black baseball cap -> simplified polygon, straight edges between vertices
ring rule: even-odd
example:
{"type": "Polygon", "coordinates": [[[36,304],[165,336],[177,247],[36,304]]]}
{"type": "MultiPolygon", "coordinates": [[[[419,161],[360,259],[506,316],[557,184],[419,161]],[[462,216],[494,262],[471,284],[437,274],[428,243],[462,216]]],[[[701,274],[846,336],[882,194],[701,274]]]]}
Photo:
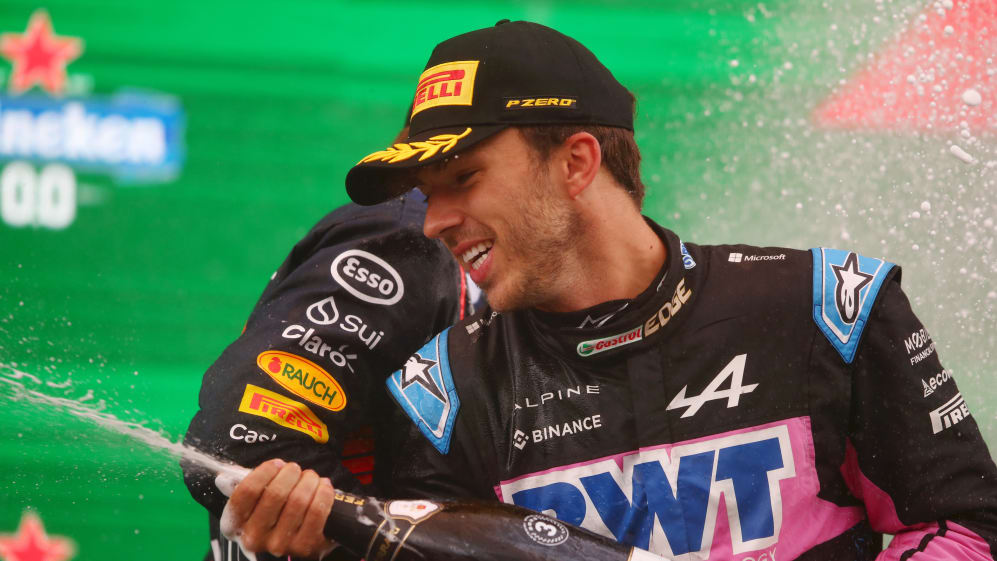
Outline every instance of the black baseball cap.
{"type": "Polygon", "coordinates": [[[413,185],[405,185],[403,170],[433,163],[455,155],[510,126],[554,124],[589,124],[633,129],[633,99],[631,94],[591,52],[579,42],[551,28],[531,22],[502,20],[494,26],[459,35],[437,45],[418,81],[411,109],[409,135],[406,140],[365,156],[346,176],[346,188],[351,200],[362,205],[376,204],[400,194],[413,185]]]}

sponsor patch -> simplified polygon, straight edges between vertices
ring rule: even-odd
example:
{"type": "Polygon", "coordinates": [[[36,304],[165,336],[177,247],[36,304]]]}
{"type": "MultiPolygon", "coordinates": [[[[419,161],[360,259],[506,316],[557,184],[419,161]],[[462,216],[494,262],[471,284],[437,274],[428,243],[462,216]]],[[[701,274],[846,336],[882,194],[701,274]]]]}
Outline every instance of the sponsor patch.
{"type": "Polygon", "coordinates": [[[686,418],[695,415],[703,405],[710,401],[717,400],[725,400],[727,409],[739,406],[740,395],[753,392],[759,384],[755,383],[744,385],[743,378],[746,362],[747,354],[741,354],[736,356],[720,371],[699,396],[685,397],[688,386],[684,386],[668,405],[665,410],[672,410],[680,408],[686,408],[680,418],[686,418]],[[729,380],[729,389],[719,389],[729,380]]]}
{"type": "MultiPolygon", "coordinates": [[[[601,414],[597,414],[581,418],[575,419],[569,422],[565,422],[542,426],[531,431],[530,440],[534,443],[538,443],[575,435],[584,432],[595,430],[602,427],[601,414]]],[[[517,443],[517,448],[522,449],[517,443]]]]}
{"type": "Polygon", "coordinates": [[[453,105],[472,105],[473,97],[474,83],[479,61],[455,61],[434,66],[425,70],[420,76],[413,103],[412,117],[422,111],[433,107],[453,105]]]}
{"type": "MultiPolygon", "coordinates": [[[[404,296],[404,284],[401,277],[391,265],[376,255],[359,249],[353,249],[342,252],[331,264],[331,273],[334,279],[352,295],[365,302],[382,305],[394,305],[404,296]]],[[[313,310],[309,307],[309,312],[323,321],[335,322],[331,317],[324,317],[320,309],[313,310]]],[[[327,315],[335,309],[331,308],[327,315]]],[[[321,301],[316,305],[322,306],[321,301]]]]}
{"type": "Polygon", "coordinates": [[[577,99],[565,97],[518,97],[516,98],[505,98],[503,107],[507,110],[515,110],[529,108],[548,108],[573,109],[577,107],[577,99]]]}
{"type": "Polygon", "coordinates": [[[712,550],[727,560],[773,547],[781,537],[784,521],[796,532],[805,530],[813,521],[783,516],[785,506],[813,496],[812,482],[816,480],[813,464],[808,419],[800,418],[668,445],[652,447],[559,467],[549,468],[499,483],[495,494],[503,501],[548,514],[565,523],[578,525],[596,533],[628,543],[672,559],[689,554],[687,558],[708,559],[712,550]],[[797,479],[797,468],[805,471],[807,476],[797,479]]]}
{"type": "Polygon", "coordinates": [[[730,252],[728,260],[733,263],[750,262],[775,261],[783,261],[787,258],[785,254],[769,255],[744,255],[738,252],[730,252]]]}
{"type": "Polygon", "coordinates": [[[616,347],[623,346],[643,339],[643,324],[629,331],[603,338],[580,342],[577,346],[577,353],[581,356],[585,357],[600,353],[616,347]]]}
{"type": "Polygon", "coordinates": [[[967,405],[960,393],[956,395],[940,407],[930,412],[929,416],[932,428],[933,434],[937,434],[969,417],[970,413],[967,405]]]}
{"type": "Polygon", "coordinates": [[[604,338],[582,341],[577,345],[576,350],[579,356],[586,357],[639,341],[651,335],[665,326],[692,296],[692,291],[686,288],[683,279],[679,281],[673,294],[672,300],[664,303],[658,311],[641,325],[631,330],[604,338]]]}
{"type": "Polygon", "coordinates": [[[266,351],[258,355],[257,364],[261,370],[290,392],[328,410],[339,411],[345,408],[347,400],[340,384],[326,371],[311,361],[296,355],[281,351],[266,351]]]}
{"type": "Polygon", "coordinates": [[[450,370],[447,339],[449,332],[449,328],[434,338],[408,360],[404,367],[391,375],[386,383],[391,394],[420,430],[441,453],[446,454],[449,450],[453,428],[460,403],[450,370]]]}
{"type": "MultiPolygon", "coordinates": [[[[319,443],[327,443],[329,436],[327,426],[305,405],[279,394],[251,384],[247,384],[239,407],[239,411],[267,419],[279,425],[307,434],[319,443]]],[[[230,433],[234,432],[239,425],[234,425],[230,433]]],[[[240,436],[233,436],[233,438],[245,438],[244,434],[240,436]]]]}
{"type": "Polygon", "coordinates": [[[528,537],[537,543],[546,546],[556,546],[565,542],[569,536],[569,532],[566,526],[557,520],[540,514],[534,514],[526,516],[523,523],[523,527],[528,537]]]}
{"type": "Polygon", "coordinates": [[[813,299],[814,319],[818,326],[846,362],[851,363],[856,353],[858,344],[877,294],[893,264],[883,260],[861,256],[852,252],[823,248],[815,248],[811,250],[813,258],[813,299]]]}
{"type": "Polygon", "coordinates": [[[322,338],[314,334],[315,328],[306,328],[300,325],[292,324],[281,333],[284,338],[298,341],[298,346],[320,357],[327,358],[338,367],[348,369],[351,373],[355,372],[351,362],[357,358],[356,354],[349,352],[348,345],[340,345],[338,351],[325,343],[322,338]]]}
{"type": "Polygon", "coordinates": [[[549,402],[555,402],[570,399],[584,395],[599,395],[601,387],[598,385],[578,385],[574,386],[569,386],[553,391],[545,392],[532,399],[529,397],[524,398],[522,405],[518,402],[514,403],[513,411],[525,408],[537,408],[549,402]]]}
{"type": "Polygon", "coordinates": [[[240,440],[250,444],[275,440],[277,436],[275,433],[271,434],[259,433],[257,431],[250,429],[245,425],[240,423],[234,425],[230,428],[229,435],[232,440],[240,440]]]}
{"type": "Polygon", "coordinates": [[[522,450],[530,440],[524,432],[518,429],[514,432],[513,440],[513,444],[517,449],[522,450]]]}
{"type": "Polygon", "coordinates": [[[950,371],[943,369],[941,372],[927,379],[922,379],[923,392],[923,397],[927,397],[932,394],[942,385],[951,379],[951,375],[950,371]]]}
{"type": "Polygon", "coordinates": [[[696,263],[688,251],[684,243],[680,242],[680,250],[682,257],[683,265],[686,270],[693,269],[696,265],[696,263]]]}

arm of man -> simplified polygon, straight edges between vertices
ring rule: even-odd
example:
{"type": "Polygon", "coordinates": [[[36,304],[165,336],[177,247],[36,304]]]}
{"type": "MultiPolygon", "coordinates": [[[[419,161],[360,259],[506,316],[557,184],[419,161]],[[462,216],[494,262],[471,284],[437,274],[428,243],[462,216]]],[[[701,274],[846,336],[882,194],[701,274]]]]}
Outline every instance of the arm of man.
{"type": "MultiPolygon", "coordinates": [[[[348,491],[362,491],[364,481],[356,478],[342,458],[351,453],[346,437],[380,422],[376,396],[383,393],[383,379],[431,336],[457,319],[462,310],[462,272],[445,248],[421,235],[423,205],[412,196],[368,208],[349,206],[328,215],[292,251],[268,285],[246,324],[245,331],[205,373],[199,400],[200,407],[187,432],[185,443],[243,466],[259,466],[237,489],[233,499],[240,522],[249,522],[249,545],[265,547],[271,537],[257,537],[261,528],[274,535],[286,535],[284,525],[307,518],[307,512],[281,519],[281,525],[264,522],[276,504],[278,514],[289,499],[292,510],[311,507],[329,483],[348,491]],[[279,458],[285,463],[275,473],[271,458],[279,458]]],[[[219,519],[228,500],[215,485],[214,474],[185,463],[185,480],[193,497],[219,519]]]]}
{"type": "Polygon", "coordinates": [[[898,272],[886,282],[870,317],[865,336],[857,354],[853,378],[853,410],[850,435],[843,472],[852,492],[864,502],[873,530],[896,535],[887,549],[879,557],[880,561],[914,558],[940,560],[991,560],[997,541],[997,470],[977,426],[949,372],[942,367],[930,337],[912,311],[909,302],[900,289],[898,272]]]}
{"type": "Polygon", "coordinates": [[[401,368],[388,377],[385,385],[394,402],[389,409],[391,431],[385,431],[386,445],[379,447],[379,469],[376,474],[387,497],[396,498],[469,498],[496,500],[496,495],[490,483],[497,460],[491,456],[492,443],[480,442],[480,427],[490,425],[484,417],[482,403],[492,398],[476,382],[476,376],[469,374],[468,362],[475,360],[466,354],[459,360],[448,351],[455,332],[463,332],[466,328],[463,322],[436,336],[409,358],[401,368]]]}

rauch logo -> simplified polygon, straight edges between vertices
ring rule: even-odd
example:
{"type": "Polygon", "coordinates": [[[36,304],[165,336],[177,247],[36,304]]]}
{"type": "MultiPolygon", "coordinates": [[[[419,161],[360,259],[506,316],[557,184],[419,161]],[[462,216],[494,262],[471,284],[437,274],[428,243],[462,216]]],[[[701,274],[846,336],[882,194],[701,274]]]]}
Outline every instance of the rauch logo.
{"type": "Polygon", "coordinates": [[[267,351],[258,355],[257,363],[260,369],[286,389],[312,403],[329,410],[339,411],[345,408],[347,400],[342,388],[338,382],[322,368],[308,360],[293,354],[280,351],[267,351]]]}

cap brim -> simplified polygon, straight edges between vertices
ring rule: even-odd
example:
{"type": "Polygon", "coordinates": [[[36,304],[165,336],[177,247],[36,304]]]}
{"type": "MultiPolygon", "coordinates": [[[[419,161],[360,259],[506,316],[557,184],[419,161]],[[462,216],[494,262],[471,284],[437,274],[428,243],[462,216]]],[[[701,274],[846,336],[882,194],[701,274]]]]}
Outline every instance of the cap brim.
{"type": "Polygon", "coordinates": [[[410,137],[403,143],[398,143],[366,156],[349,171],[346,177],[346,189],[351,200],[360,205],[374,205],[402,194],[415,186],[406,170],[436,163],[464,151],[509,126],[510,125],[480,125],[431,130],[410,137]]]}

